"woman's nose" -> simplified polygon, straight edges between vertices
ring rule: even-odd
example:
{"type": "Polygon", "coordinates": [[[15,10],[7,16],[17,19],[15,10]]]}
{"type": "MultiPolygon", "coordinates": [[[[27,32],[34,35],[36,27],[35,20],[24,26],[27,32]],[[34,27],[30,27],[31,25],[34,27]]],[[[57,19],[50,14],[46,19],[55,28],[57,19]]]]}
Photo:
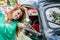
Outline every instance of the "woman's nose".
{"type": "Polygon", "coordinates": [[[19,18],[19,15],[17,15],[17,18],[19,18]]]}

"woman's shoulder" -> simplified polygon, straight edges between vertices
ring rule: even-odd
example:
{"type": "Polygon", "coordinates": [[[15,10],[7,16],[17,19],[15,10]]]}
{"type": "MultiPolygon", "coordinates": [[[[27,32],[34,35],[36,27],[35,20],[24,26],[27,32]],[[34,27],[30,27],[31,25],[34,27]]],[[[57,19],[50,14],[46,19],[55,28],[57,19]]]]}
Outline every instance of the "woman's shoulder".
{"type": "Polygon", "coordinates": [[[17,25],[19,24],[17,23],[21,23],[19,21],[15,20],[14,21],[13,19],[12,24],[17,25]]]}
{"type": "Polygon", "coordinates": [[[0,22],[3,22],[5,17],[3,13],[3,12],[0,11],[0,22]]]}
{"type": "Polygon", "coordinates": [[[0,11],[0,17],[1,15],[4,16],[4,12],[2,11],[0,11]]]}
{"type": "Polygon", "coordinates": [[[2,13],[2,11],[0,11],[0,16],[2,13]]]}

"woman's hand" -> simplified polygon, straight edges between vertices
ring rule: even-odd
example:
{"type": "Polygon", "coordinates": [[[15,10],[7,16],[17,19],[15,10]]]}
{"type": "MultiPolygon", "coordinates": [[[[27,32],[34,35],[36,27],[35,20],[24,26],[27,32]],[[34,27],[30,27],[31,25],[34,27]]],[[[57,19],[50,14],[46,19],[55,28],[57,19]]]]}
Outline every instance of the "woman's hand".
{"type": "Polygon", "coordinates": [[[18,27],[21,28],[25,28],[26,26],[22,23],[18,23],[18,27]]]}

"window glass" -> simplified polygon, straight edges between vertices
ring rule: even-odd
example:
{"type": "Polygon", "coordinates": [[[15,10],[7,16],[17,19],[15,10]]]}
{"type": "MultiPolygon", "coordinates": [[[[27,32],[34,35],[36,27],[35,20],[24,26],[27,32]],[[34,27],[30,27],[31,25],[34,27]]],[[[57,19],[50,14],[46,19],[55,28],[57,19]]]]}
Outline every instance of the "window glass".
{"type": "Polygon", "coordinates": [[[48,22],[51,27],[56,27],[54,26],[59,27],[60,27],[60,8],[58,7],[53,7],[55,8],[51,8],[47,9],[45,13],[46,13],[47,20],[48,22]]]}

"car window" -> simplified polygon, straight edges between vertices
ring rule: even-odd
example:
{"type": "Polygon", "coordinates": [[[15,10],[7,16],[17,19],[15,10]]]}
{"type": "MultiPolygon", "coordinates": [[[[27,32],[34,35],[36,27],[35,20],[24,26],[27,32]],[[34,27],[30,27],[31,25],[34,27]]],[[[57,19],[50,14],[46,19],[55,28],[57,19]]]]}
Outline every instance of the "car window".
{"type": "Polygon", "coordinates": [[[48,23],[52,28],[53,25],[53,27],[57,26],[55,27],[60,27],[60,8],[58,7],[53,7],[55,8],[51,8],[47,9],[45,13],[46,13],[46,15],[48,23]]]}

